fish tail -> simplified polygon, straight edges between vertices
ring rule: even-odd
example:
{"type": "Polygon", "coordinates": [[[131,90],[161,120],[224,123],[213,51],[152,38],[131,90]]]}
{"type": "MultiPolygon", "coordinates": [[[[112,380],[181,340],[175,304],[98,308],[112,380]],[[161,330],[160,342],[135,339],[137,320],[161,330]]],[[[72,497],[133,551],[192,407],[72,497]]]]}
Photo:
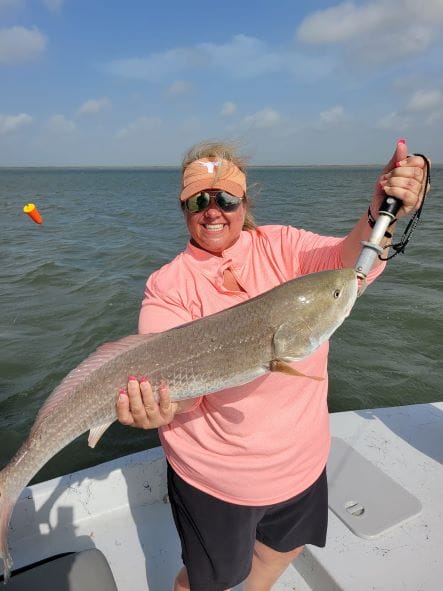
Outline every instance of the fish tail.
{"type": "Polygon", "coordinates": [[[7,533],[11,516],[16,502],[6,494],[0,481],[0,565],[3,560],[3,568],[4,570],[3,575],[5,584],[9,579],[13,562],[8,548],[7,539],[7,533]]]}

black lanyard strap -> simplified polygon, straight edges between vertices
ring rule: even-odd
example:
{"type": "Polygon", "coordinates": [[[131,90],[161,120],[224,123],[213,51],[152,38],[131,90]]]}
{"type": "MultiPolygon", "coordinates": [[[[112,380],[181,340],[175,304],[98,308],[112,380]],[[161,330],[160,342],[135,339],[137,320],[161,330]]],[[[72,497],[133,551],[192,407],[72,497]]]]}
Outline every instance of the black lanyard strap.
{"type": "Polygon", "coordinates": [[[424,159],[426,167],[426,180],[424,186],[423,198],[419,208],[414,213],[412,217],[409,221],[401,237],[400,241],[394,244],[388,244],[383,248],[386,249],[391,248],[394,252],[390,255],[386,257],[378,256],[379,260],[385,261],[389,260],[399,254],[404,254],[406,246],[407,246],[414,231],[420,219],[426,196],[431,186],[430,171],[430,164],[429,160],[425,155],[416,153],[414,156],[419,156],[424,159]]]}

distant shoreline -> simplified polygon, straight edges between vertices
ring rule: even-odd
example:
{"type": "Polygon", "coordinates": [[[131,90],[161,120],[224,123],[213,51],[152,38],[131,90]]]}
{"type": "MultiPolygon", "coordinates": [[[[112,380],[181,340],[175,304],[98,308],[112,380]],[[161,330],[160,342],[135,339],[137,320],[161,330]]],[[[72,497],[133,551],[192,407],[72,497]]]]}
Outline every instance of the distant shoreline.
{"type": "MultiPolygon", "coordinates": [[[[141,166],[99,166],[90,165],[86,166],[0,166],[0,171],[11,170],[95,170],[99,171],[114,170],[180,170],[180,166],[167,165],[141,166]]],[[[275,169],[290,168],[340,168],[344,167],[363,168],[370,168],[384,165],[380,164],[313,164],[261,165],[250,165],[247,169],[277,168],[275,169]]]]}
{"type": "MultiPolygon", "coordinates": [[[[174,165],[105,165],[83,165],[74,166],[70,165],[44,166],[26,166],[22,165],[12,166],[8,166],[0,165],[0,171],[15,170],[69,170],[112,171],[125,170],[129,171],[140,170],[180,170],[180,166],[174,165]]],[[[269,165],[263,164],[249,165],[247,169],[273,169],[296,168],[371,168],[385,166],[385,163],[362,164],[346,164],[273,164],[269,165]]],[[[442,167],[443,163],[433,163],[432,167],[442,167]]]]}

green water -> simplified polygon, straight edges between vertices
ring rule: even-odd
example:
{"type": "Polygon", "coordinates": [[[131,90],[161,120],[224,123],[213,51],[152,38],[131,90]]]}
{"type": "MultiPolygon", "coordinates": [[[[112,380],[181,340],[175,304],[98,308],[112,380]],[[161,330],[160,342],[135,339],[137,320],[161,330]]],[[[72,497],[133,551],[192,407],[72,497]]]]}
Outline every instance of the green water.
{"type": "MultiPolygon", "coordinates": [[[[5,465],[25,437],[41,404],[63,377],[100,344],[136,331],[138,312],[146,277],[184,247],[188,238],[177,203],[178,169],[114,170],[0,169],[0,239],[2,263],[0,270],[0,467],[5,465]],[[44,226],[36,226],[21,210],[28,201],[36,202],[44,218],[44,226]]],[[[443,217],[443,167],[433,170],[433,189],[407,253],[395,258],[382,276],[357,303],[352,314],[331,340],[330,369],[330,411],[397,405],[441,400],[443,338],[442,334],[443,282],[441,244],[443,217]]],[[[257,194],[255,212],[258,222],[291,224],[325,234],[344,235],[367,207],[378,170],[372,167],[251,168],[249,180],[257,194]]],[[[95,450],[88,449],[84,435],[57,455],[39,474],[38,479],[52,477],[157,444],[156,433],[128,429],[116,424],[107,432],[95,450]]]]}

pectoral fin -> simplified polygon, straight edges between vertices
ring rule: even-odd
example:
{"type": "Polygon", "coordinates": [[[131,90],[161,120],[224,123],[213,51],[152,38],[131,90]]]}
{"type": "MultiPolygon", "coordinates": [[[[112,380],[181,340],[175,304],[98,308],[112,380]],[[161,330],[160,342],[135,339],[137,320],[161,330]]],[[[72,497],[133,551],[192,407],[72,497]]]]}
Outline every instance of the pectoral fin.
{"type": "Polygon", "coordinates": [[[88,440],[88,443],[89,447],[94,448],[100,439],[107,429],[111,426],[114,421],[111,421],[111,422],[100,425],[96,427],[90,429],[88,440]]]}
{"type": "Polygon", "coordinates": [[[279,359],[275,359],[270,362],[270,372],[279,372],[294,376],[304,377],[318,381],[322,381],[325,379],[322,377],[314,376],[310,376],[302,373],[297,370],[286,362],[279,359]]]}

